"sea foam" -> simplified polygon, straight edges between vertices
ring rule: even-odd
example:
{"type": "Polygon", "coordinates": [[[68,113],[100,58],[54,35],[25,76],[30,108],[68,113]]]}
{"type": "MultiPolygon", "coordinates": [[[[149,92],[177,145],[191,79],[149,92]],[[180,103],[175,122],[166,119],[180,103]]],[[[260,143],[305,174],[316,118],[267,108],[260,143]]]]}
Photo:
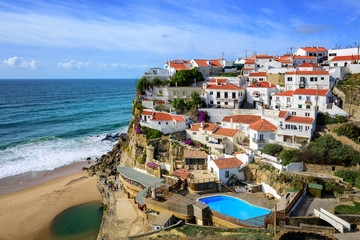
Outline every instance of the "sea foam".
{"type": "Polygon", "coordinates": [[[17,144],[0,151],[0,179],[7,177],[34,171],[52,170],[78,161],[82,161],[89,157],[93,159],[98,158],[112,149],[116,142],[108,141],[103,140],[106,134],[98,136],[92,136],[76,138],[65,138],[51,137],[36,139],[28,142],[17,144]]]}

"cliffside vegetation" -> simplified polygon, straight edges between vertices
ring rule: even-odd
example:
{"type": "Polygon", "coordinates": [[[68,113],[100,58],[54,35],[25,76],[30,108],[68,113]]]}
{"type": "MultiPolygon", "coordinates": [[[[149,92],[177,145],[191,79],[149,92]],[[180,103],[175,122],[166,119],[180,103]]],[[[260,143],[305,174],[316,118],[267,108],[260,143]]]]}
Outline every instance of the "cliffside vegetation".
{"type": "Polygon", "coordinates": [[[339,90],[343,92],[345,94],[346,98],[346,102],[359,105],[360,103],[360,73],[356,73],[358,74],[350,74],[343,80],[338,82],[337,86],[339,90]]]}
{"type": "Polygon", "coordinates": [[[180,87],[181,86],[191,86],[194,82],[195,81],[197,82],[204,81],[204,78],[202,73],[198,71],[198,68],[194,68],[190,70],[183,69],[176,72],[172,79],[170,83],[174,86],[176,85],[180,87]]]}
{"type": "Polygon", "coordinates": [[[360,128],[353,124],[350,123],[342,125],[334,130],[334,132],[336,132],[338,136],[345,136],[351,139],[358,144],[360,144],[360,128]]]}

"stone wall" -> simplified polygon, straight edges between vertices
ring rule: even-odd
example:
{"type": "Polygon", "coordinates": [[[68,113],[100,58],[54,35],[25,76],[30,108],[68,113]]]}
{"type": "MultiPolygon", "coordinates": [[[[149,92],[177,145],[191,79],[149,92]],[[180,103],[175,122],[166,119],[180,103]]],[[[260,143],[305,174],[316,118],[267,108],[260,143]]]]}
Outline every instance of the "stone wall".
{"type": "Polygon", "coordinates": [[[334,172],[341,170],[352,170],[357,171],[359,170],[359,166],[355,167],[347,167],[332,165],[325,165],[313,164],[305,163],[304,166],[304,171],[315,173],[324,174],[334,174],[334,172]]]}
{"type": "Polygon", "coordinates": [[[276,74],[268,73],[267,76],[267,81],[268,81],[275,84],[282,86],[285,86],[285,74],[280,73],[276,74]]]}
{"type": "Polygon", "coordinates": [[[323,226],[328,226],[328,223],[318,217],[288,217],[286,221],[287,226],[288,225],[295,226],[300,226],[300,224],[318,225],[323,226]]]}

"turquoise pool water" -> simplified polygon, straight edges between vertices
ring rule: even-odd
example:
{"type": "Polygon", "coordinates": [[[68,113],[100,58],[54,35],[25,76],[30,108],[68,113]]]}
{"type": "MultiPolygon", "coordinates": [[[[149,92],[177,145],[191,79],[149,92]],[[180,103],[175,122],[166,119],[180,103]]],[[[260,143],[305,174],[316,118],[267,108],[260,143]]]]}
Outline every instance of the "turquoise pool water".
{"type": "Polygon", "coordinates": [[[243,201],[237,198],[226,196],[219,195],[221,196],[208,197],[204,198],[200,198],[199,201],[209,205],[210,208],[221,213],[228,215],[241,220],[244,220],[264,215],[270,213],[270,210],[254,206],[243,201]]]}

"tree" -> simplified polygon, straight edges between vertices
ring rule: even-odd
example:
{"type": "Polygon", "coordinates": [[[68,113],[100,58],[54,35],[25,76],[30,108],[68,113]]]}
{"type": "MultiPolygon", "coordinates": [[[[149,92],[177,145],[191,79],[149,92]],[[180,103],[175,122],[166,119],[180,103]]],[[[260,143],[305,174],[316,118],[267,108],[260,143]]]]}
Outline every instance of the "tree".
{"type": "Polygon", "coordinates": [[[172,103],[172,105],[176,110],[177,111],[181,113],[184,112],[185,107],[185,103],[183,99],[180,98],[176,98],[172,103]]]}
{"type": "Polygon", "coordinates": [[[144,93],[145,89],[147,89],[149,85],[147,82],[145,77],[143,76],[138,82],[136,88],[137,91],[142,94],[144,93]]]}
{"type": "Polygon", "coordinates": [[[345,136],[355,141],[355,142],[359,142],[360,132],[360,127],[359,129],[356,125],[348,123],[348,124],[341,125],[340,127],[335,130],[338,136],[345,136]]]}
{"type": "Polygon", "coordinates": [[[281,145],[277,144],[267,144],[262,151],[263,153],[268,154],[274,156],[280,153],[283,149],[283,147],[281,145]]]}
{"type": "Polygon", "coordinates": [[[191,93],[191,97],[194,103],[197,104],[201,104],[202,102],[202,101],[199,95],[196,91],[194,91],[191,93]]]}
{"type": "Polygon", "coordinates": [[[203,81],[204,81],[204,78],[201,72],[199,72],[197,68],[192,68],[194,69],[188,70],[184,69],[177,71],[173,77],[172,82],[173,85],[182,86],[189,86],[194,83],[194,80],[198,81],[196,82],[203,81]]]}
{"type": "Polygon", "coordinates": [[[158,78],[154,78],[151,82],[150,84],[152,87],[161,85],[162,83],[158,78]]]}
{"type": "Polygon", "coordinates": [[[285,149],[280,152],[279,157],[282,161],[281,160],[281,164],[285,166],[296,160],[298,156],[300,151],[295,149],[287,150],[285,149]]]}

